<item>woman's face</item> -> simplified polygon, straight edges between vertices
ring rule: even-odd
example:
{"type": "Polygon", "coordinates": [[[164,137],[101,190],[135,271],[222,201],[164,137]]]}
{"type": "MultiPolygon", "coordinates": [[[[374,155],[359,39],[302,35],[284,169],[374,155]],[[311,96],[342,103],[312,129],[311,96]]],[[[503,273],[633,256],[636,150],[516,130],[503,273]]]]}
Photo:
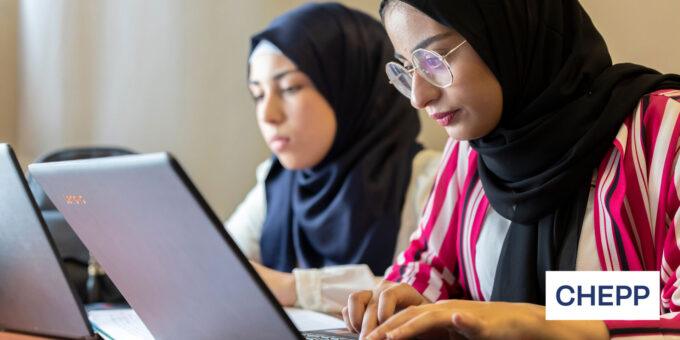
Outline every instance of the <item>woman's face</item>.
{"type": "Polygon", "coordinates": [[[337,128],[337,124],[334,111],[324,97],[316,89],[309,77],[297,69],[293,62],[282,54],[264,54],[253,57],[250,64],[249,89],[255,101],[258,124],[263,137],[271,150],[278,158],[282,165],[288,169],[295,170],[313,167],[323,160],[333,144],[337,128]]]}
{"type": "MultiPolygon", "coordinates": [[[[411,104],[418,109],[425,109],[429,116],[445,127],[448,135],[456,140],[469,140],[483,137],[492,131],[500,121],[502,110],[502,88],[492,72],[469,44],[464,44],[446,58],[451,68],[453,76],[452,84],[445,88],[436,87],[425,80],[418,72],[414,72],[412,85],[411,104]]],[[[386,29],[395,49],[395,56],[407,69],[412,67],[411,55],[413,50],[420,48],[428,49],[444,55],[466,39],[453,30],[437,22],[408,4],[396,0],[388,6],[384,15],[384,21],[386,29]]]]}

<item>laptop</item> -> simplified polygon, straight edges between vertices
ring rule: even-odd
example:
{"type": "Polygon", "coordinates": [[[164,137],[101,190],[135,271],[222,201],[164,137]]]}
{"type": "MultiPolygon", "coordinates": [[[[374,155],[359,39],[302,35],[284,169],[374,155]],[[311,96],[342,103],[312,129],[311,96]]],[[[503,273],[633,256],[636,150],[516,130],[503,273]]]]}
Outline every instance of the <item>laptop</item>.
{"type": "Polygon", "coordinates": [[[15,155],[9,145],[0,143],[0,326],[0,330],[36,335],[73,339],[98,339],[88,319],[84,308],[72,285],[67,279],[63,265],[40,212],[27,184],[15,155]]]}
{"type": "Polygon", "coordinates": [[[220,221],[175,159],[167,153],[153,153],[74,161],[31,164],[28,169],[66,220],[101,265],[156,339],[358,339],[357,335],[342,329],[300,332],[295,326],[226,231],[220,221]]]}

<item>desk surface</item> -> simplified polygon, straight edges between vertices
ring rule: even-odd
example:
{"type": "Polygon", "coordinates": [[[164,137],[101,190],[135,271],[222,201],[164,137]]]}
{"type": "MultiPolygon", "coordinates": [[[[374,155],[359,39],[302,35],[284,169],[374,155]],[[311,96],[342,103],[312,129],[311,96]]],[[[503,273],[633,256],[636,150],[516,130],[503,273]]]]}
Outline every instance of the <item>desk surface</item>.
{"type": "MultiPolygon", "coordinates": [[[[305,331],[322,329],[345,328],[344,321],[335,317],[325,314],[317,312],[295,308],[290,308],[285,308],[286,313],[291,320],[300,331],[305,331]]],[[[5,332],[0,331],[0,340],[58,340],[53,338],[25,335],[17,333],[5,332]]],[[[120,310],[112,309],[108,315],[115,315],[120,317],[120,311],[131,311],[130,309],[120,310]]],[[[136,318],[129,322],[136,321],[145,328],[141,320],[133,313],[136,318]]],[[[133,324],[127,325],[135,329],[139,327],[133,324]]],[[[106,333],[111,334],[109,330],[117,330],[109,328],[106,333]]],[[[122,338],[130,338],[123,335],[122,338]]],[[[113,325],[119,328],[120,325],[113,325]]]]}
{"type": "Polygon", "coordinates": [[[0,331],[0,340],[48,340],[53,338],[51,338],[39,337],[26,335],[15,333],[4,332],[0,331]]]}

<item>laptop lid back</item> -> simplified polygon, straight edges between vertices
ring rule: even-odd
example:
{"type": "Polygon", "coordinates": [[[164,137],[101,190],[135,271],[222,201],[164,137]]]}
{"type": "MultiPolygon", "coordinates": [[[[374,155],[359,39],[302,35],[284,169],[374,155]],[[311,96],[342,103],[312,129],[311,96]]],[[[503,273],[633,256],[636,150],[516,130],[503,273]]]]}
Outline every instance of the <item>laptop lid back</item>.
{"type": "Polygon", "coordinates": [[[115,284],[155,337],[159,339],[301,339],[300,335],[279,305],[244,257],[212,211],[174,159],[166,153],[159,153],[29,165],[29,170],[115,284]]]}
{"type": "Polygon", "coordinates": [[[94,333],[87,319],[86,314],[73,287],[68,281],[59,256],[38,208],[32,196],[12,149],[6,144],[0,144],[0,329],[36,334],[76,339],[92,337],[94,333]]]}

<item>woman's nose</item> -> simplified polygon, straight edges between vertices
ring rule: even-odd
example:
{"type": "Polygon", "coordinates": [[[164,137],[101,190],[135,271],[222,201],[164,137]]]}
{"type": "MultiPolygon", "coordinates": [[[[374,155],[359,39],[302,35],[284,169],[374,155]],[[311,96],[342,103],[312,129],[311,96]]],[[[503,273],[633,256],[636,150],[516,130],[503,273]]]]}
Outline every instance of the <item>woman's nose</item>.
{"type": "Polygon", "coordinates": [[[416,71],[413,75],[410,100],[412,106],[418,109],[423,109],[429,105],[429,103],[438,98],[440,94],[441,89],[433,85],[426,80],[416,71]]]}
{"type": "Polygon", "coordinates": [[[262,113],[262,120],[267,123],[274,125],[277,125],[281,123],[285,120],[285,116],[282,109],[282,106],[279,99],[272,95],[268,95],[263,98],[263,102],[261,107],[262,113]]]}

